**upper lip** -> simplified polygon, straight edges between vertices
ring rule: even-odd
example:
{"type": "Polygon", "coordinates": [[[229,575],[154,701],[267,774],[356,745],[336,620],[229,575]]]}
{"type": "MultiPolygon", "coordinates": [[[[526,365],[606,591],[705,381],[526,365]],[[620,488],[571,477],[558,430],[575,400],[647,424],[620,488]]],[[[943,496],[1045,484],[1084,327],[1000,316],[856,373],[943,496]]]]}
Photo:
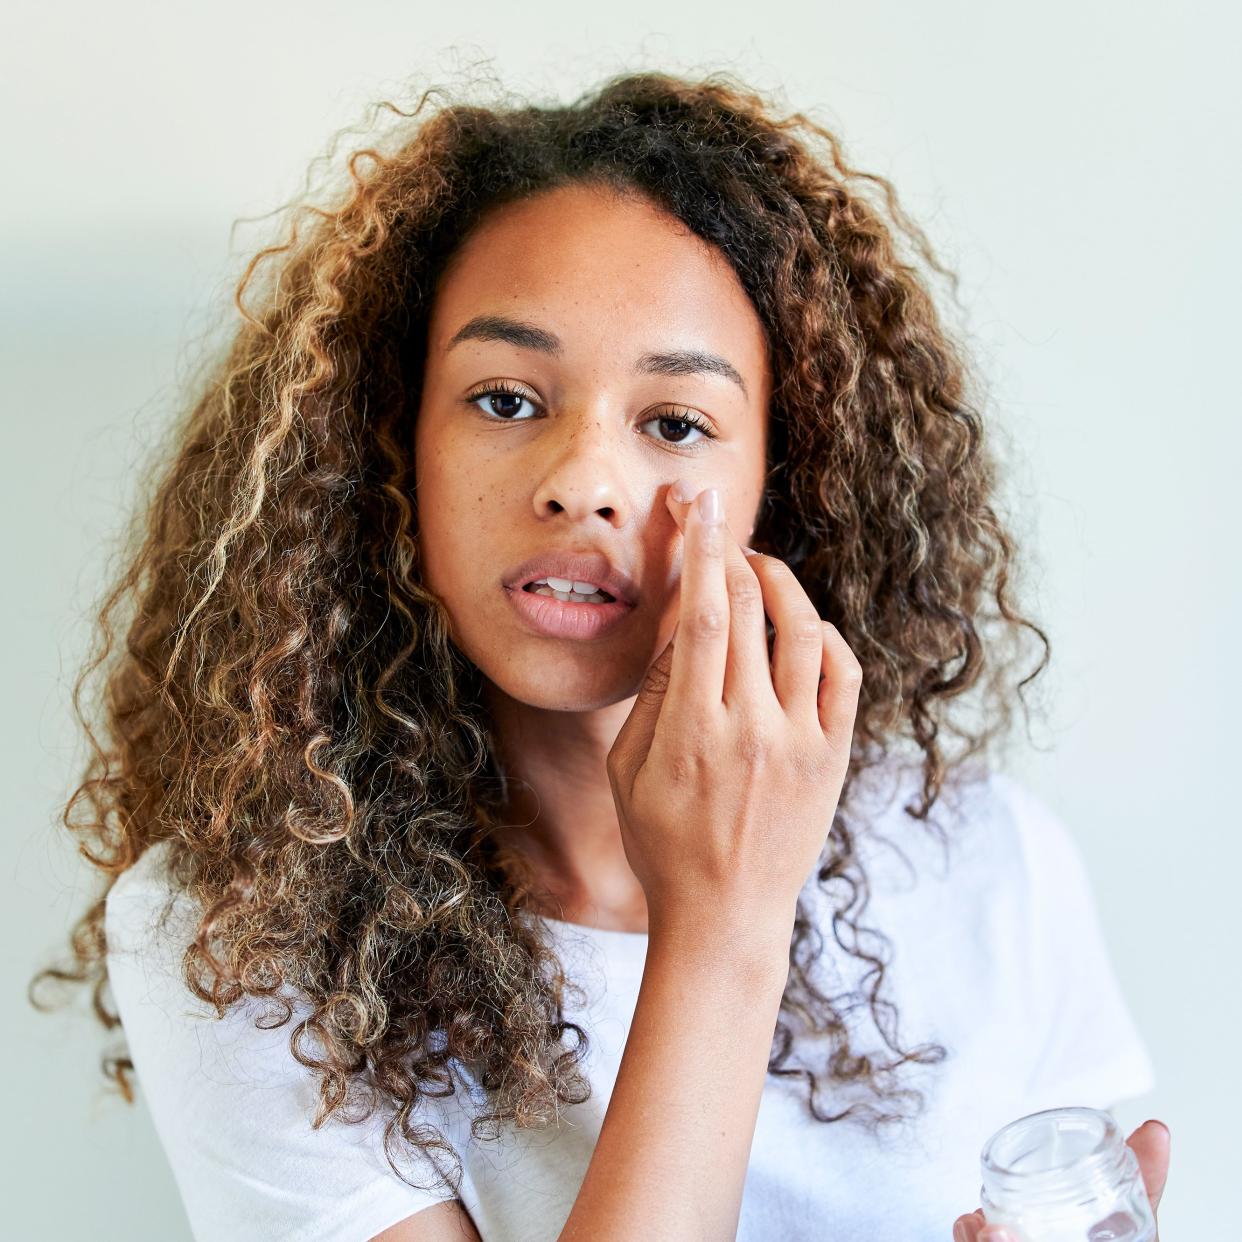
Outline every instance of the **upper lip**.
{"type": "Polygon", "coordinates": [[[605,553],[597,551],[547,550],[531,557],[507,573],[502,584],[507,587],[521,589],[531,582],[551,576],[578,581],[591,582],[619,601],[629,605],[636,604],[637,591],[633,580],[619,568],[613,565],[605,553]]]}

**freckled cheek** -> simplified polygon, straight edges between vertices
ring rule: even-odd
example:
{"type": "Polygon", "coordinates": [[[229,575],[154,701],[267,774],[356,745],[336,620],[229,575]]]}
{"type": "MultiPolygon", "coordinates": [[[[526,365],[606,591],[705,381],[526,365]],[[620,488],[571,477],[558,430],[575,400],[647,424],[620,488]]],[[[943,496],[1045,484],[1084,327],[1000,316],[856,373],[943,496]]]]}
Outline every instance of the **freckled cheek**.
{"type": "Polygon", "coordinates": [[[421,474],[418,493],[420,505],[427,504],[427,522],[457,541],[470,540],[470,527],[487,518],[492,499],[486,481],[470,471],[458,458],[443,457],[429,464],[421,474]]]}
{"type": "Polygon", "coordinates": [[[455,606],[468,607],[476,605],[484,593],[491,593],[513,558],[512,533],[515,527],[514,501],[473,473],[455,469],[451,475],[441,472],[427,478],[425,491],[420,491],[420,504],[428,506],[422,527],[424,577],[431,589],[455,606]]]}

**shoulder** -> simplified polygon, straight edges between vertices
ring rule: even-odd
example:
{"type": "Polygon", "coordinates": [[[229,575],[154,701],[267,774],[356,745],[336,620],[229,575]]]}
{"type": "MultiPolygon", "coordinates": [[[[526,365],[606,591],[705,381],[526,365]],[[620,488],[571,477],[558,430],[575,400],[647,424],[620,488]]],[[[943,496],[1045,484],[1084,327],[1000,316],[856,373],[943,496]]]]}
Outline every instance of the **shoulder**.
{"type": "MultiPolygon", "coordinates": [[[[307,1011],[291,994],[292,1019],[274,1026],[275,1006],[247,998],[218,1017],[214,1007],[191,993],[183,974],[183,954],[197,927],[199,908],[170,874],[167,845],[151,847],[115,881],[106,898],[107,974],[142,1094],[177,1181],[194,1237],[329,1242],[371,1237],[397,1222],[454,1196],[441,1182],[442,1164],[434,1153],[402,1146],[403,1163],[413,1182],[394,1173],[386,1152],[387,1107],[359,1120],[339,1112],[316,1124],[322,1100],[320,1081],[313,1069],[293,1055],[289,1040],[307,1011]]],[[[419,1099],[419,1120],[432,1121],[456,1148],[462,1140],[434,1099],[419,1099]]]]}
{"type": "Polygon", "coordinates": [[[1012,867],[1021,891],[1034,908],[1030,912],[1034,924],[1043,925],[1055,917],[1065,930],[1095,920],[1094,898],[1085,857],[1075,832],[1051,803],[1020,778],[998,771],[989,775],[986,799],[998,832],[1005,836],[1012,867]]]}
{"type": "Polygon", "coordinates": [[[858,860],[874,903],[875,922],[913,943],[915,955],[934,945],[937,952],[976,962],[976,971],[1026,977],[1068,940],[1095,935],[1096,915],[1087,871],[1079,846],[1065,821],[1025,780],[996,769],[975,767],[950,773],[925,819],[914,814],[922,802],[922,769],[905,767],[870,776],[865,794],[853,806],[851,821],[858,860]]]}
{"type": "Polygon", "coordinates": [[[171,842],[163,841],[149,846],[134,864],[119,875],[106,895],[104,922],[109,970],[140,965],[148,970],[155,968],[167,972],[179,969],[182,953],[196,930],[198,911],[194,902],[174,881],[168,870],[171,842]]]}
{"type": "Polygon", "coordinates": [[[938,882],[966,888],[1013,888],[1027,884],[1034,857],[1049,848],[1061,855],[1074,846],[1062,823],[1026,783],[1004,772],[975,764],[949,770],[925,817],[917,814],[923,803],[923,769],[917,764],[885,763],[863,773],[849,805],[848,823],[855,836],[855,848],[879,891],[912,892],[923,876],[931,886],[938,882]]]}
{"type": "Polygon", "coordinates": [[[169,899],[183,897],[177,890],[169,872],[171,841],[160,841],[148,846],[136,861],[118,876],[106,897],[106,912],[115,918],[122,910],[126,918],[139,913],[139,908],[153,914],[167,904],[169,899]]]}

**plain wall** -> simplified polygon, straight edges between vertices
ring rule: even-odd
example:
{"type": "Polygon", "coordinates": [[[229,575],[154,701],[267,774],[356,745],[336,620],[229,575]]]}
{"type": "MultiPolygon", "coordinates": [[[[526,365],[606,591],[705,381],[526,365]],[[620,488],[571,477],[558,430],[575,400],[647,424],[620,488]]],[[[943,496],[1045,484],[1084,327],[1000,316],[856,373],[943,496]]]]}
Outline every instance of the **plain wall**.
{"type": "Polygon", "coordinates": [[[568,100],[606,74],[645,66],[687,72],[729,69],[839,131],[856,166],[887,176],[961,282],[964,324],[992,393],[987,418],[1013,441],[1008,510],[1026,553],[1022,602],[1051,634],[1054,662],[1038,693],[1048,712],[1012,765],[1073,826],[1089,866],[1117,972],[1156,1063],[1158,1089],[1118,1110],[1126,1132],[1151,1115],[1171,1125],[1174,1155],[1160,1224],[1170,1240],[1216,1236],[1238,1153],[1233,1035],[1239,1027],[1237,877],[1242,861],[1236,788],[1239,582],[1233,506],[1238,458],[1238,17],[1231,5],[981,4],[631,4],[607,15],[555,0],[477,10],[379,3],[56,4],[10,6],[0,52],[0,87],[8,121],[0,248],[6,539],[4,772],[9,826],[4,836],[3,965],[11,1086],[3,1134],[8,1236],[172,1241],[189,1236],[171,1174],[144,1110],[104,1093],[99,1057],[117,1043],[81,1008],[43,1017],[25,1003],[26,980],[64,946],[65,932],[97,886],[57,822],[84,755],[68,702],[110,545],[125,517],[136,462],[175,410],[180,382],[197,361],[195,341],[261,226],[230,227],[282,204],[337,128],[362,122],[365,103],[444,79],[477,58],[516,93],[568,100]]]}

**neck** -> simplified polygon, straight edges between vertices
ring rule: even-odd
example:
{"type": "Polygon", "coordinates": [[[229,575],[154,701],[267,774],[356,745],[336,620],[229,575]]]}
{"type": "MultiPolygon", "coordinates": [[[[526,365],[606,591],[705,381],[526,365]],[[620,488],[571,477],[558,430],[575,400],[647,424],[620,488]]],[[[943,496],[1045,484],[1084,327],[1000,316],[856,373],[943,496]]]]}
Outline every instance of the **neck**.
{"type": "Polygon", "coordinates": [[[613,926],[625,922],[627,930],[646,930],[646,899],[626,859],[606,765],[606,757],[634,702],[633,698],[581,713],[544,709],[517,701],[489,682],[487,696],[495,734],[508,777],[504,840],[530,863],[555,905],[541,912],[571,922],[613,926]]]}

